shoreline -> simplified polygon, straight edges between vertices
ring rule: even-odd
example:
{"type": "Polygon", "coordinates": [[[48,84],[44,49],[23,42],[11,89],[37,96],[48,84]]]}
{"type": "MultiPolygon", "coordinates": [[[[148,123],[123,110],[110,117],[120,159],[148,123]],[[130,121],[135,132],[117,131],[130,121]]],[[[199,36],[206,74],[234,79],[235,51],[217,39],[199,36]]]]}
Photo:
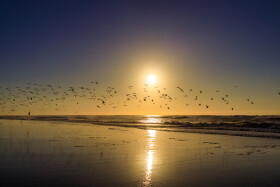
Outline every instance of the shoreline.
{"type": "MultiPolygon", "coordinates": [[[[141,129],[151,129],[163,131],[190,133],[207,134],[223,135],[234,136],[255,137],[264,138],[269,138],[280,139],[280,132],[272,132],[264,128],[241,128],[243,127],[234,128],[219,126],[217,127],[209,125],[201,124],[204,126],[194,126],[190,127],[183,124],[177,125],[171,124],[153,123],[149,124],[137,123],[110,122],[106,122],[106,123],[89,119],[84,116],[73,115],[71,116],[66,115],[64,116],[50,116],[46,115],[44,116],[38,115],[40,116],[0,116],[0,120],[9,120],[36,121],[57,122],[76,123],[85,124],[98,125],[118,127],[136,128],[141,129]],[[71,117],[73,118],[66,118],[71,117]]],[[[102,117],[101,115],[97,117],[102,117]]]]}

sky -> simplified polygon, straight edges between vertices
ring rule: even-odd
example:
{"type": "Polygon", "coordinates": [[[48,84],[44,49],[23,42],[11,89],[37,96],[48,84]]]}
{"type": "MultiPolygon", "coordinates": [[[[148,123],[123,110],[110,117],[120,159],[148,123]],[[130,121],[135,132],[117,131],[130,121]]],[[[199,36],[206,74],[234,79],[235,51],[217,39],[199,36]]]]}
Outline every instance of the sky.
{"type": "MultiPolygon", "coordinates": [[[[124,108],[115,110],[109,108],[99,109],[85,105],[78,110],[79,114],[280,114],[280,65],[279,61],[280,57],[280,3],[276,1],[175,1],[105,1],[14,1],[0,1],[0,83],[1,87],[25,87],[27,82],[42,84],[62,85],[62,87],[88,85],[90,81],[100,81],[101,87],[98,92],[100,96],[108,85],[121,89],[125,94],[127,86],[133,85],[137,92],[142,89],[148,75],[153,74],[157,77],[157,84],[158,88],[166,87],[171,95],[178,99],[178,103],[170,104],[170,110],[162,110],[152,104],[136,107],[137,103],[131,104],[129,109],[124,108]],[[224,95],[215,95],[217,90],[232,97],[231,103],[237,110],[232,111],[223,102],[212,104],[209,110],[201,109],[192,98],[200,93],[189,93],[189,101],[185,101],[177,92],[176,86],[184,88],[185,92],[190,89],[204,91],[200,97],[203,104],[208,103],[209,97],[220,98],[224,95]],[[247,97],[254,101],[254,105],[250,105],[246,101],[247,97]],[[185,104],[197,105],[191,109],[186,108],[185,104]],[[179,106],[184,101],[184,105],[179,106]]],[[[63,112],[55,111],[51,108],[45,111],[33,108],[35,114],[74,114],[73,106],[69,104],[68,109],[63,112]]],[[[28,109],[21,109],[19,113],[26,113],[28,109]]],[[[155,96],[157,88],[150,93],[155,96]]],[[[113,101],[120,102],[121,96],[113,101]]],[[[1,114],[7,114],[4,109],[1,114]]]]}

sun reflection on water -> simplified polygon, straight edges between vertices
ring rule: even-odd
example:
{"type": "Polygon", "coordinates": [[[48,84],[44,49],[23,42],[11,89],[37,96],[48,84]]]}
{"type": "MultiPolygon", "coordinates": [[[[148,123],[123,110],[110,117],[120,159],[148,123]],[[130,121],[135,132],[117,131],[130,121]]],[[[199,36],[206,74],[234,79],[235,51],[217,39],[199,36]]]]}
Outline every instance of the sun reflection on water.
{"type": "Polygon", "coordinates": [[[143,186],[151,186],[152,169],[153,167],[154,151],[154,146],[156,138],[156,130],[148,130],[148,145],[149,149],[147,153],[147,165],[145,171],[145,178],[143,184],[143,186]]]}
{"type": "Polygon", "coordinates": [[[162,119],[154,116],[147,116],[147,118],[142,120],[142,123],[147,124],[157,124],[162,123],[162,119]]]}
{"type": "MultiPolygon", "coordinates": [[[[153,141],[156,136],[156,130],[148,130],[148,134],[151,141],[152,140],[153,141]]],[[[151,142],[152,144],[155,142],[151,142]]],[[[149,143],[150,143],[150,142],[149,141],[149,143]]]]}

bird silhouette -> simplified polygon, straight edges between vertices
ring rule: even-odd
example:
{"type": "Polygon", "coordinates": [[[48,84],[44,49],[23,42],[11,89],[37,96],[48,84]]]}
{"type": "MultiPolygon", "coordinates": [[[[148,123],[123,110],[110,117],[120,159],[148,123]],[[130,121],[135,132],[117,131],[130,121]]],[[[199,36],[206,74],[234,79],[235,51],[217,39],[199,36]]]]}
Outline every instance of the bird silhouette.
{"type": "MultiPolygon", "coordinates": [[[[113,86],[102,85],[94,86],[100,83],[96,81],[89,81],[88,85],[68,86],[49,84],[28,83],[22,86],[8,87],[0,87],[0,113],[5,111],[15,113],[23,109],[29,109],[29,107],[36,107],[43,112],[47,106],[55,111],[62,110],[71,110],[67,103],[74,103],[80,106],[79,108],[83,107],[84,103],[93,105],[100,109],[104,106],[112,108],[118,108],[130,106],[144,107],[152,104],[159,108],[166,109],[171,110],[170,106],[174,106],[177,101],[184,103],[189,98],[194,98],[193,102],[199,100],[198,106],[205,106],[206,108],[210,108],[209,104],[204,103],[204,99],[203,96],[199,97],[193,94],[193,88],[187,90],[191,93],[185,94],[183,89],[179,84],[175,89],[183,94],[175,95],[169,94],[166,87],[162,88],[159,86],[148,86],[146,83],[144,89],[137,90],[136,85],[127,85],[124,91],[120,90],[113,86]]],[[[231,93],[220,92],[219,96],[224,104],[230,105],[234,104],[231,93]],[[224,95],[224,97],[220,96],[224,95]]],[[[220,101],[213,102],[217,95],[220,90],[216,90],[216,95],[210,98],[213,104],[220,101]]],[[[207,90],[200,89],[199,93],[207,96],[207,90]]],[[[252,105],[256,103],[249,97],[245,99],[252,105]]],[[[191,109],[190,103],[184,105],[190,109],[191,109]]],[[[231,110],[234,110],[231,105],[231,110]]],[[[211,108],[213,108],[212,104],[211,108]]],[[[29,111],[28,115],[30,115],[29,111]]]]}

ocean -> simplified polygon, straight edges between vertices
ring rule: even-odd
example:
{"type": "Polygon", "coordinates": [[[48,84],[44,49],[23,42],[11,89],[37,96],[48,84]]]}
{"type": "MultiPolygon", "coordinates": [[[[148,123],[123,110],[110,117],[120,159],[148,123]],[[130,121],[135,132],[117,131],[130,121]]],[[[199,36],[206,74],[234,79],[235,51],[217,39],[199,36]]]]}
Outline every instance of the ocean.
{"type": "Polygon", "coordinates": [[[51,116],[43,115],[41,116],[0,116],[0,119],[25,120],[50,121],[61,122],[72,122],[88,124],[101,125],[125,127],[129,127],[145,129],[152,129],[177,132],[186,132],[229,135],[261,137],[280,138],[280,115],[257,115],[253,116],[241,115],[229,116],[215,115],[97,115],[69,115],[51,116]]]}

